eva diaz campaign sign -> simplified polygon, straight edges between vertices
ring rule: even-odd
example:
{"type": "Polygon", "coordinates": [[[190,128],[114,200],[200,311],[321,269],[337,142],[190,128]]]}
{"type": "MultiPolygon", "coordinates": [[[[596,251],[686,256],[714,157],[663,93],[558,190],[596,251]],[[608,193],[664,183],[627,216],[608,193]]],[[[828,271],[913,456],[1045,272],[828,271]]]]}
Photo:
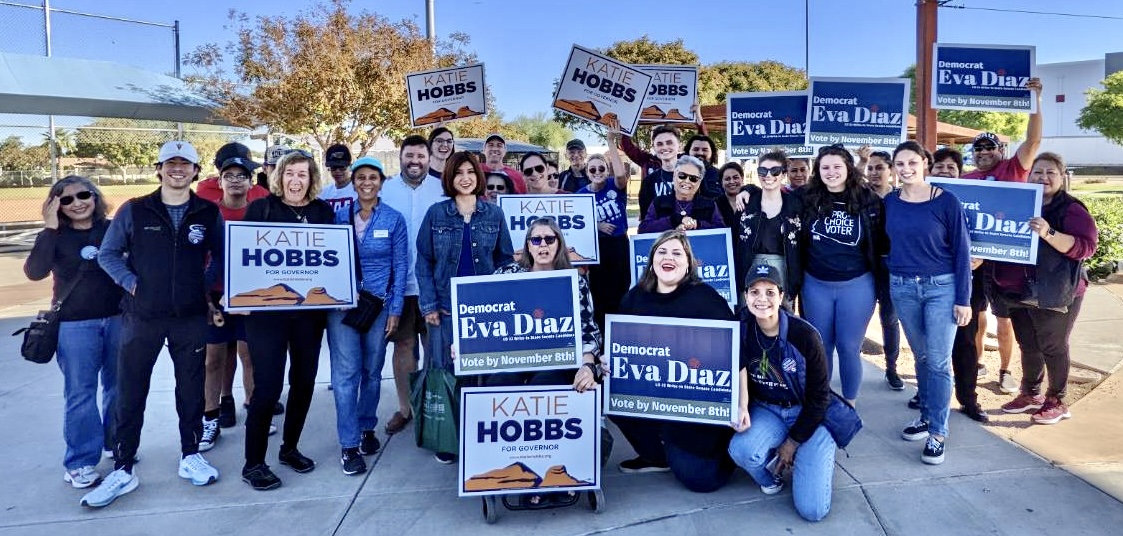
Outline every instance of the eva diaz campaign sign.
{"type": "Polygon", "coordinates": [[[581,331],[577,271],[572,269],[538,272],[460,277],[451,278],[452,316],[456,374],[471,374],[577,368],[581,361],[581,331]]]}
{"type": "Polygon", "coordinates": [[[729,156],[735,158],[752,158],[776,149],[783,150],[789,156],[813,156],[813,149],[805,144],[808,94],[802,92],[768,92],[732,93],[727,95],[726,117],[727,149],[729,156]]]}
{"type": "MultiPolygon", "coordinates": [[[[698,264],[698,276],[703,282],[716,290],[727,302],[732,310],[738,302],[733,266],[734,262],[730,229],[712,229],[687,231],[686,234],[698,264]]],[[[651,248],[661,233],[648,233],[629,236],[632,286],[637,284],[649,262],[649,255],[651,248]]]]}
{"type": "Polygon", "coordinates": [[[412,126],[417,127],[485,115],[487,110],[484,80],[484,68],[481,63],[465,66],[433,70],[408,74],[406,80],[412,126]]]}
{"type": "Polygon", "coordinates": [[[1037,234],[1030,229],[1028,223],[1031,218],[1040,216],[1042,201],[1042,185],[1022,183],[929,177],[928,182],[955,194],[962,206],[970,235],[972,257],[1019,264],[1036,264],[1039,241],[1037,234]]]}
{"type": "Polygon", "coordinates": [[[634,135],[644,99],[652,80],[652,76],[636,68],[574,44],[554,96],[553,107],[565,113],[593,122],[607,125],[614,120],[618,121],[621,131],[628,136],[634,135]]]}
{"type": "Polygon", "coordinates": [[[942,109],[1035,113],[1037,109],[1037,100],[1030,89],[1026,87],[1029,79],[1036,75],[1035,46],[975,45],[934,43],[932,107],[942,109]]]}
{"type": "Polygon", "coordinates": [[[561,230],[565,239],[569,258],[573,265],[599,264],[599,243],[597,236],[596,203],[595,194],[548,194],[544,195],[523,194],[519,195],[498,195],[498,203],[503,212],[513,245],[514,256],[517,261],[524,254],[523,247],[527,230],[535,220],[543,218],[553,219],[561,230]]]}
{"type": "Polygon", "coordinates": [[[641,123],[695,123],[695,114],[690,110],[697,101],[698,66],[652,65],[632,65],[637,69],[652,76],[652,82],[643,99],[640,119],[641,123]]]}
{"type": "Polygon", "coordinates": [[[353,230],[350,225],[290,224],[227,221],[226,226],[226,254],[224,304],[228,311],[334,309],[356,307],[357,289],[353,259],[353,230]]]}
{"type": "Polygon", "coordinates": [[[458,496],[559,492],[601,489],[601,394],[598,388],[579,393],[570,386],[511,386],[507,387],[468,387],[461,390],[461,418],[458,496]]]}
{"type": "Polygon", "coordinates": [[[738,413],[739,381],[740,329],[739,322],[621,315],[606,315],[606,357],[610,367],[611,379],[606,382],[607,414],[720,425],[728,425],[738,413]]]}
{"type": "Polygon", "coordinates": [[[805,144],[814,147],[837,144],[855,148],[867,144],[877,149],[892,150],[907,137],[909,79],[903,78],[821,78],[812,77],[810,81],[807,114],[808,119],[805,144]]]}

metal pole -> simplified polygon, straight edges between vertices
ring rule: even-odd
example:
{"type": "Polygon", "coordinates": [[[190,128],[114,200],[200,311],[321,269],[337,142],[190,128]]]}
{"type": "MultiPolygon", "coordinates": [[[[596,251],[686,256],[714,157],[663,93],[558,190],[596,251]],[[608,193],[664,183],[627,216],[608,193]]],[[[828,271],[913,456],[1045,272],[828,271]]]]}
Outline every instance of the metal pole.
{"type": "Polygon", "coordinates": [[[809,0],[805,0],[805,74],[808,78],[810,76],[809,63],[809,0]]]}
{"type": "MultiPolygon", "coordinates": [[[[174,75],[177,79],[181,78],[180,31],[179,21],[175,20],[172,28],[173,38],[174,60],[174,75]]],[[[184,126],[182,122],[178,122],[177,124],[178,140],[184,140],[184,126]]]]}
{"type": "Polygon", "coordinates": [[[937,16],[939,4],[938,0],[917,0],[917,41],[915,78],[916,82],[915,97],[915,106],[917,122],[916,140],[929,151],[934,151],[938,142],[936,110],[931,107],[933,47],[937,39],[937,16]]]}
{"type": "Polygon", "coordinates": [[[434,0],[426,0],[426,36],[430,43],[434,55],[436,54],[435,17],[434,0]]]}
{"type": "MultiPolygon", "coordinates": [[[[53,115],[48,115],[48,137],[51,173],[52,182],[56,181],[59,176],[59,157],[55,123],[53,115]]],[[[51,10],[49,0],[44,0],[43,5],[45,29],[45,54],[49,59],[52,55],[51,25],[50,18],[51,10]]]]}

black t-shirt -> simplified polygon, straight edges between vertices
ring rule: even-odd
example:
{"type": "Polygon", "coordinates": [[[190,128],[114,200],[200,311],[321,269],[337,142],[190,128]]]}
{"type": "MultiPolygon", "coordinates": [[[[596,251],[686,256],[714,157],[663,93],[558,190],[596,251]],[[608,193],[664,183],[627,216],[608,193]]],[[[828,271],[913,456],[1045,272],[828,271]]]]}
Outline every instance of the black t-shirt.
{"type": "Polygon", "coordinates": [[[312,200],[309,204],[302,207],[295,207],[285,204],[281,197],[274,194],[254,201],[248,205],[244,221],[253,222],[294,223],[335,224],[335,214],[328,202],[318,199],[312,200]]]}
{"type": "Polygon", "coordinates": [[[865,254],[865,242],[868,238],[870,230],[862,228],[862,220],[859,214],[852,214],[847,211],[843,193],[830,193],[833,209],[824,216],[819,216],[812,219],[808,231],[810,239],[808,247],[807,272],[817,279],[825,281],[846,281],[861,276],[871,270],[865,254]]]}
{"type": "Polygon", "coordinates": [[[783,255],[784,253],[784,241],[781,229],[782,221],[782,217],[778,212],[775,217],[769,218],[765,217],[763,211],[761,214],[762,220],[758,231],[757,242],[755,250],[757,253],[783,255]]]}
{"type": "Polygon", "coordinates": [[[53,296],[56,301],[81,273],[81,279],[62,304],[59,317],[61,321],[76,321],[109,317],[119,314],[123,291],[98,264],[97,257],[109,220],[104,220],[94,224],[93,229],[79,230],[64,226],[57,230],[43,229],[39,234],[25,264],[25,273],[31,280],[40,280],[53,273],[54,277],[53,296]]]}
{"type": "Polygon", "coordinates": [[[750,321],[747,331],[747,335],[742,342],[740,367],[747,371],[750,383],[751,399],[780,404],[789,403],[799,403],[794,393],[784,380],[781,367],[783,366],[782,351],[777,337],[769,337],[763,334],[754,321],[750,321]]]}

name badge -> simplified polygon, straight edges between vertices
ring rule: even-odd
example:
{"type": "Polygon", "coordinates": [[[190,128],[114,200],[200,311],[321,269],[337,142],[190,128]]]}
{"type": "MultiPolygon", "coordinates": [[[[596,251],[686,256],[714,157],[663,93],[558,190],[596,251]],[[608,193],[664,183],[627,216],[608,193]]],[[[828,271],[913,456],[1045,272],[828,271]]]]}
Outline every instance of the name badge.
{"type": "Polygon", "coordinates": [[[372,238],[388,238],[389,234],[388,230],[372,230],[372,238]]]}

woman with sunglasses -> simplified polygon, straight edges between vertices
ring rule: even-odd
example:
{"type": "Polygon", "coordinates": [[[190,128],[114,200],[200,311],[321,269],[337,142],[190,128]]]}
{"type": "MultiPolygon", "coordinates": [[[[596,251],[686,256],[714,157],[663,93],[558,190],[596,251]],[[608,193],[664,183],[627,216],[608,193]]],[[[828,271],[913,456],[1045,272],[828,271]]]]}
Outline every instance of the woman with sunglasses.
{"type": "Polygon", "coordinates": [[[598,233],[600,260],[598,264],[589,266],[589,281],[593,298],[596,304],[596,320],[603,330],[605,315],[617,313],[621,298],[630,286],[628,230],[628,219],[626,211],[628,172],[616,147],[620,136],[618,129],[610,129],[608,136],[608,152],[604,155],[595,154],[589,157],[585,169],[589,184],[579,189],[576,193],[594,194],[598,233]]]}
{"type": "Polygon", "coordinates": [[[498,195],[515,194],[513,183],[508,175],[501,171],[492,171],[486,173],[486,184],[483,199],[488,202],[494,204],[498,204],[498,195]]]}
{"type": "MultiPolygon", "coordinates": [[[[458,152],[449,157],[441,179],[444,193],[449,199],[436,203],[429,208],[418,230],[416,272],[419,289],[419,307],[429,327],[430,343],[427,348],[434,358],[425,365],[450,368],[452,363],[450,352],[452,340],[451,309],[451,277],[491,274],[497,268],[513,261],[512,243],[501,208],[479,198],[485,191],[482,170],[476,158],[468,152],[458,152]]],[[[435,458],[442,464],[452,463],[456,458],[454,453],[438,452],[435,458]]]]}
{"type": "Polygon", "coordinates": [[[713,199],[699,195],[701,184],[705,171],[705,167],[702,161],[692,156],[684,155],[679,157],[675,165],[673,174],[674,188],[672,193],[655,198],[638,228],[639,233],[654,233],[673,229],[685,231],[720,228],[725,226],[722,216],[713,199]]]}
{"type": "Polygon", "coordinates": [[[734,238],[735,268],[739,296],[744,294],[743,282],[748,267],[765,264],[775,267],[781,276],[781,284],[784,289],[785,305],[789,310],[802,285],[803,265],[801,254],[802,226],[801,218],[802,204],[797,195],[783,191],[788,163],[787,157],[781,150],[763,154],[758,161],[757,173],[760,186],[746,185],[742,190],[748,194],[748,199],[738,218],[737,227],[740,233],[734,238]]]}
{"type": "MultiPolygon", "coordinates": [[[[327,313],[323,310],[256,311],[245,317],[245,327],[247,342],[254,366],[254,390],[246,420],[245,461],[241,479],[258,491],[274,489],[283,484],[265,462],[272,416],[284,386],[286,363],[289,369],[289,390],[278,461],[299,473],[306,473],[315,469],[315,462],[297,449],[312,400],[322,341],[327,321],[327,313]]],[[[320,169],[307,151],[297,150],[286,154],[278,162],[270,178],[270,196],[253,202],[248,207],[244,222],[272,222],[293,225],[316,224],[334,224],[337,218],[329,203],[317,198],[322,186],[320,169]]]]}
{"type": "Polygon", "coordinates": [[[531,151],[524,154],[520,161],[520,167],[527,185],[526,194],[546,194],[569,193],[550,186],[550,178],[549,165],[544,156],[540,153],[531,151]]]}
{"type": "Polygon", "coordinates": [[[108,208],[98,188],[86,177],[68,176],[53,184],[42,207],[44,228],[38,235],[24,266],[28,278],[37,282],[53,274],[53,303],[59,305],[57,361],[64,378],[64,480],[75,488],[88,488],[102,479],[95,469],[105,450],[111,450],[113,443],[115,402],[117,395],[117,361],[121,321],[119,306],[123,290],[98,266],[97,255],[109,223],[107,216],[108,208]],[[100,376],[102,405],[98,406],[98,386],[100,376]]]}
{"type": "Polygon", "coordinates": [[[888,250],[882,200],[862,183],[862,173],[857,169],[849,151],[840,144],[820,148],[810,181],[804,188],[802,224],[804,235],[802,242],[805,271],[800,295],[804,316],[820,332],[828,357],[837,351],[843,398],[853,403],[858,395],[862,378],[861,345],[875,306],[875,277],[885,277],[879,260],[888,250]]]}

